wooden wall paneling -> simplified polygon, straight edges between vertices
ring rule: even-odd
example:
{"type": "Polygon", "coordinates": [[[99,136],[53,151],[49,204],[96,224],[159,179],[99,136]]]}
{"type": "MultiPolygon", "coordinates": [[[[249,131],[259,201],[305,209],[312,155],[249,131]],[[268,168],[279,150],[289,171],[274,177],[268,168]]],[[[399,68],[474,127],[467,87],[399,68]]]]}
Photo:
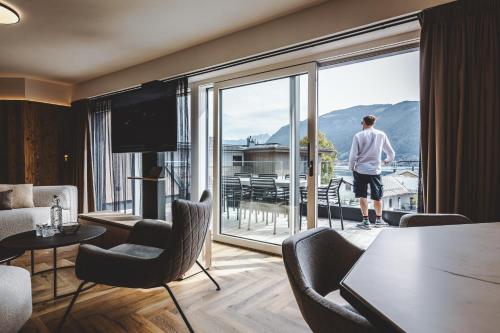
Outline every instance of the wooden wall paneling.
{"type": "Polygon", "coordinates": [[[36,185],[55,185],[64,183],[64,170],[70,166],[63,160],[70,132],[64,129],[69,125],[69,107],[60,106],[42,103],[25,101],[0,101],[0,181],[11,183],[32,183],[36,185]]]}
{"type": "Polygon", "coordinates": [[[6,109],[6,105],[5,101],[0,101],[0,183],[8,183],[8,156],[9,158],[8,149],[8,129],[7,131],[8,123],[8,112],[6,109]]]}
{"type": "Polygon", "coordinates": [[[21,139],[24,135],[22,113],[22,101],[0,101],[0,183],[20,183],[24,182],[24,171],[23,148],[23,143],[21,139]]]}
{"type": "Polygon", "coordinates": [[[69,108],[61,106],[32,102],[27,102],[25,116],[25,159],[26,181],[38,185],[47,185],[62,184],[63,180],[64,158],[64,143],[68,138],[65,137],[64,127],[68,125],[66,120],[68,119],[69,108]]]}
{"type": "Polygon", "coordinates": [[[23,103],[23,114],[22,114],[24,126],[24,136],[22,137],[23,143],[23,157],[25,166],[24,170],[25,172],[24,183],[34,183],[32,184],[37,185],[35,181],[36,175],[35,176],[36,170],[35,171],[37,155],[40,153],[36,151],[36,145],[37,145],[35,132],[37,128],[38,123],[36,120],[37,115],[33,114],[34,110],[27,103],[23,103]]]}

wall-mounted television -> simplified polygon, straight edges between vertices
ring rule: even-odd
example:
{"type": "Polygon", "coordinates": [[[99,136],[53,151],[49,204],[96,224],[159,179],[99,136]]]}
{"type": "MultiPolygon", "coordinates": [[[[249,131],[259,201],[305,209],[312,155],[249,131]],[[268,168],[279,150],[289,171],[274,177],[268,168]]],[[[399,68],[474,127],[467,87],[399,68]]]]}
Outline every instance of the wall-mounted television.
{"type": "Polygon", "coordinates": [[[176,92],[177,82],[164,82],[156,81],[152,83],[144,84],[141,88],[129,91],[113,96],[111,103],[111,127],[112,153],[139,152],[152,152],[173,151],[177,151],[177,97],[176,92]]]}

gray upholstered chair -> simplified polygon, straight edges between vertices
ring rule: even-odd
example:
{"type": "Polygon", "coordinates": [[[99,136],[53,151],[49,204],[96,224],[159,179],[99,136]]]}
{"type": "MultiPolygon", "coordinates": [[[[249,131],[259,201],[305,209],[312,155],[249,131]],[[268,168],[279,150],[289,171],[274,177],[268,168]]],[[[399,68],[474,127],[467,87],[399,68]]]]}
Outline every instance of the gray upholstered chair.
{"type": "Polygon", "coordinates": [[[297,302],[303,317],[313,332],[319,333],[328,332],[350,333],[359,332],[376,332],[375,328],[361,315],[349,305],[342,305],[334,302],[325,297],[330,293],[339,289],[339,283],[362,254],[363,250],[350,243],[334,230],[322,227],[302,232],[288,238],[282,243],[283,259],[290,283],[297,302]]]}
{"type": "Polygon", "coordinates": [[[190,332],[194,331],[167,283],[177,280],[184,274],[196,263],[206,274],[220,290],[217,283],[197,260],[202,249],[209,225],[212,202],[210,193],[205,190],[199,203],[182,200],[176,200],[172,205],[173,223],[149,220],[144,220],[137,223],[132,230],[127,243],[112,248],[108,250],[87,244],[80,246],[76,262],[76,276],[83,281],[78,288],[59,325],[59,332],[74,303],[85,284],[90,283],[102,284],[119,287],[138,288],[146,289],[159,287],[163,287],[168,291],[190,332]]]}
{"type": "Polygon", "coordinates": [[[458,214],[406,214],[401,217],[399,227],[419,227],[428,226],[451,225],[472,223],[470,219],[465,216],[458,214]]]}

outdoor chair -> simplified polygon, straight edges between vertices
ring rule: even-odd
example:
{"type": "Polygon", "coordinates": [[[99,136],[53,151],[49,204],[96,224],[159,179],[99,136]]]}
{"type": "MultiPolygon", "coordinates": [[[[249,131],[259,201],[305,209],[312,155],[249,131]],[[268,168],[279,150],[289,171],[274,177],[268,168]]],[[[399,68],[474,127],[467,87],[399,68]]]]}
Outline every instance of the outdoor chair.
{"type": "MultiPolygon", "coordinates": [[[[252,174],[248,173],[234,173],[235,178],[236,177],[242,178],[250,179],[252,176],[252,174]]],[[[243,189],[248,192],[249,192],[250,186],[246,185],[242,185],[243,189]]]]}
{"type": "Polygon", "coordinates": [[[250,179],[251,184],[250,189],[250,209],[247,229],[250,230],[250,225],[252,214],[255,211],[255,223],[257,223],[258,211],[260,210],[262,214],[262,218],[264,219],[264,211],[266,211],[266,226],[268,223],[268,218],[269,208],[271,208],[272,218],[274,225],[273,234],[276,234],[277,211],[280,200],[277,187],[274,178],[268,178],[254,177],[250,179]],[[256,205],[258,209],[255,208],[256,205]]]}
{"type": "Polygon", "coordinates": [[[290,284],[303,318],[313,332],[318,333],[334,332],[351,333],[372,333],[377,331],[369,321],[358,312],[338,295],[337,301],[328,296],[337,293],[341,281],[360,257],[364,251],[348,241],[334,230],[323,227],[305,231],[292,236],[285,240],[282,247],[284,263],[290,284]]]}
{"type": "Polygon", "coordinates": [[[299,231],[301,230],[302,224],[302,217],[307,215],[305,214],[307,207],[307,188],[303,186],[300,186],[299,189],[300,196],[299,213],[299,231]]]}
{"type": "Polygon", "coordinates": [[[250,178],[253,176],[249,173],[234,173],[235,178],[236,177],[245,178],[250,178]]]}
{"type": "Polygon", "coordinates": [[[338,205],[340,212],[341,227],[343,231],[344,229],[342,206],[340,198],[340,188],[343,182],[343,178],[332,178],[329,183],[328,187],[318,187],[318,205],[321,206],[326,207],[329,221],[330,228],[332,228],[332,224],[331,211],[330,207],[333,205],[338,205]]]}
{"type": "Polygon", "coordinates": [[[229,214],[229,210],[230,206],[236,209],[236,218],[239,223],[239,228],[241,228],[241,202],[244,200],[249,198],[249,189],[242,186],[241,181],[239,177],[229,176],[222,176],[222,185],[223,209],[227,214],[227,219],[230,218],[229,214]]]}
{"type": "Polygon", "coordinates": [[[436,226],[449,225],[464,224],[473,223],[470,219],[465,216],[458,214],[406,214],[401,217],[400,222],[400,227],[413,227],[436,226]]]}
{"type": "Polygon", "coordinates": [[[264,173],[262,174],[258,174],[258,177],[261,178],[270,178],[277,179],[278,177],[278,175],[274,173],[264,173]]]}
{"type": "MultiPolygon", "coordinates": [[[[343,178],[332,178],[330,181],[328,186],[324,187],[319,187],[318,192],[317,205],[321,207],[326,207],[329,221],[330,228],[332,228],[331,207],[336,204],[339,207],[341,224],[341,229],[344,230],[342,206],[340,198],[340,188],[343,182],[344,182],[343,178]]],[[[305,187],[301,187],[300,191],[300,197],[301,201],[300,208],[300,219],[302,219],[303,207],[307,205],[307,190],[305,187]]]]}
{"type": "MultiPolygon", "coordinates": [[[[307,175],[305,174],[299,174],[299,180],[307,180],[307,175]]],[[[290,179],[290,175],[288,174],[286,174],[285,177],[285,179],[290,179]]]]}
{"type": "Polygon", "coordinates": [[[85,285],[89,283],[102,284],[117,287],[136,288],[147,289],[161,287],[165,288],[172,299],[190,332],[194,331],[168,284],[179,279],[196,263],[215,285],[217,290],[221,289],[213,278],[197,260],[202,249],[209,226],[212,204],[210,192],[204,190],[199,203],[182,200],[177,200],[172,203],[172,209],[173,223],[151,220],[143,220],[135,224],[126,243],[106,250],[89,244],[80,245],[75,266],[76,276],[82,281],[70,303],[56,331],[60,331],[78,296],[85,285]]]}

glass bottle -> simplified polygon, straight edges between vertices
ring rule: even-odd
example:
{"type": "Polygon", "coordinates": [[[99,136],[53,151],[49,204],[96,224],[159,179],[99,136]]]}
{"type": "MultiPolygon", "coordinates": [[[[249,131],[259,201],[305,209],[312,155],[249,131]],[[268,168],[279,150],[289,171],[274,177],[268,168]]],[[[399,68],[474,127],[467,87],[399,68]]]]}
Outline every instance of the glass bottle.
{"type": "Polygon", "coordinates": [[[62,213],[63,209],[60,205],[60,198],[56,195],[55,194],[53,200],[55,204],[51,207],[50,213],[51,221],[51,226],[54,231],[57,232],[62,225],[63,221],[62,217],[62,213]]]}

